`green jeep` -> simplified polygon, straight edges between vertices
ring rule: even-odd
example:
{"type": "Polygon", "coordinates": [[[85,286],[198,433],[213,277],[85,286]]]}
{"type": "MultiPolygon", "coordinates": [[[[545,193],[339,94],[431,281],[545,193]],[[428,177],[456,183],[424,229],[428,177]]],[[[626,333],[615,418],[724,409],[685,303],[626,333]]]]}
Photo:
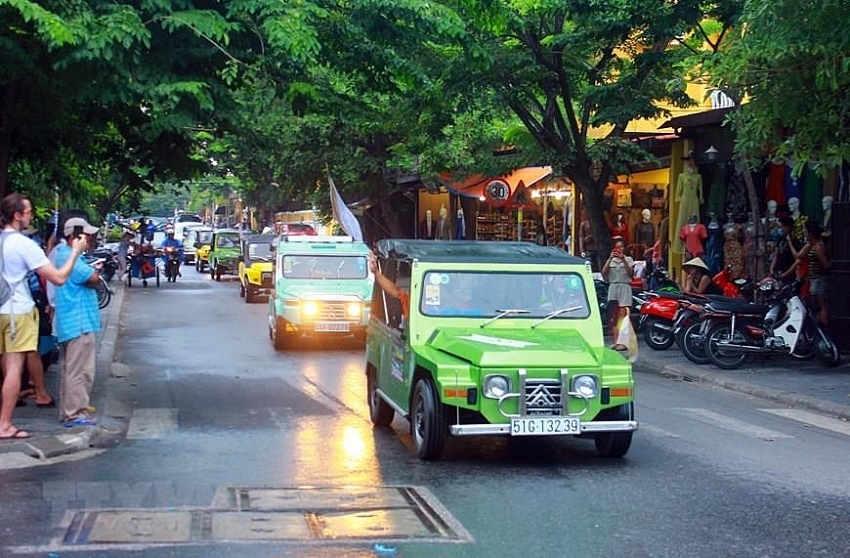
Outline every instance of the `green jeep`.
{"type": "Polygon", "coordinates": [[[598,454],[610,457],[625,456],[638,425],[634,415],[634,378],[629,360],[605,346],[590,265],[560,249],[521,242],[381,240],[375,249],[382,274],[409,295],[409,311],[375,283],[367,342],[366,368],[368,403],[373,424],[388,427],[396,412],[410,421],[415,452],[422,459],[440,458],[446,437],[476,435],[593,437],[598,454]]]}
{"type": "Polygon", "coordinates": [[[274,288],[269,299],[268,332],[276,350],[284,350],[303,334],[327,336],[353,335],[365,343],[374,278],[368,267],[369,248],[364,244],[346,236],[302,236],[282,235],[275,245],[274,270],[273,274],[274,288]]]}
{"type": "Polygon", "coordinates": [[[210,276],[217,281],[221,281],[221,276],[225,274],[236,274],[238,269],[238,265],[241,255],[240,230],[234,229],[216,229],[213,233],[210,245],[210,250],[208,258],[208,262],[210,267],[210,276]]]}

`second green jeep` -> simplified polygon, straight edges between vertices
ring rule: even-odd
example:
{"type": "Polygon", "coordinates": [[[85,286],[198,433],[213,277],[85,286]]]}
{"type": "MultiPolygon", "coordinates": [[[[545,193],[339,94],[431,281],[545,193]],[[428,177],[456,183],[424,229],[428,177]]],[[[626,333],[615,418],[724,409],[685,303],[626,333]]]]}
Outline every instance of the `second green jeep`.
{"type": "Polygon", "coordinates": [[[281,350],[293,345],[302,334],[324,337],[353,335],[364,343],[370,312],[370,300],[374,278],[368,267],[369,248],[365,244],[345,236],[298,236],[282,235],[275,245],[273,281],[274,285],[269,301],[268,330],[275,348],[281,350]]]}
{"type": "Polygon", "coordinates": [[[420,459],[440,458],[446,438],[484,435],[593,437],[598,454],[619,458],[627,452],[638,424],[634,416],[634,378],[629,360],[605,346],[590,265],[556,248],[518,242],[383,240],[377,244],[378,262],[384,275],[409,294],[409,309],[375,285],[367,344],[366,380],[371,421],[378,426],[388,426],[396,413],[410,421],[414,448],[420,459]]]}

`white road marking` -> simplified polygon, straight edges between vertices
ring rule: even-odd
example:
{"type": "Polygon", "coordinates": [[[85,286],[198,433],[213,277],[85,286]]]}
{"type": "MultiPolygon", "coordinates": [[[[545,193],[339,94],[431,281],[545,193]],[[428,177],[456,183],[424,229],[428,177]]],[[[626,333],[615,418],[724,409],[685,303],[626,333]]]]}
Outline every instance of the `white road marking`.
{"type": "Polygon", "coordinates": [[[161,438],[177,429],[177,409],[169,408],[140,408],[134,410],[129,425],[126,438],[131,439],[154,439],[161,438]]]}
{"type": "Polygon", "coordinates": [[[680,438],[679,435],[663,429],[657,426],[641,421],[639,427],[639,433],[647,433],[651,436],[663,437],[670,438],[680,438]]]}
{"type": "Polygon", "coordinates": [[[764,428],[742,421],[730,418],[724,415],[700,408],[678,408],[674,411],[699,421],[730,431],[765,440],[786,439],[793,439],[793,436],[776,431],[764,428]]]}
{"type": "Polygon", "coordinates": [[[842,420],[829,417],[806,411],[794,409],[759,409],[762,411],[794,420],[809,425],[850,436],[850,423],[842,420]]]}

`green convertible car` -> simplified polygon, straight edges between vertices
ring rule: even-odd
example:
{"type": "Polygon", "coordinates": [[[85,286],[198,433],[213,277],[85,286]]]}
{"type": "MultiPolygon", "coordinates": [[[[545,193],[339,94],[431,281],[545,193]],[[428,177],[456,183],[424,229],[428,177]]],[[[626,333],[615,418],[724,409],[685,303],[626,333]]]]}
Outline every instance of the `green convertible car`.
{"type": "Polygon", "coordinates": [[[598,454],[621,458],[629,449],[633,433],[638,427],[633,408],[635,384],[630,361],[605,345],[590,265],[557,248],[519,242],[381,240],[376,249],[382,273],[409,295],[409,309],[387,294],[376,280],[371,306],[366,355],[366,380],[371,421],[378,426],[388,426],[396,413],[410,421],[414,448],[420,459],[440,458],[446,437],[499,435],[515,437],[568,436],[593,438],[598,454]]]}

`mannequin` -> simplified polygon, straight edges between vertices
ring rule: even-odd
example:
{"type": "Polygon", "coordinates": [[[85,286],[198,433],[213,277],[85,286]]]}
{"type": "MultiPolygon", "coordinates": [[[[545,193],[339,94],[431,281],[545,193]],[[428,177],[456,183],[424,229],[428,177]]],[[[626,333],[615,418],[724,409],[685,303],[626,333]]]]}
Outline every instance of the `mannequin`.
{"type": "Polygon", "coordinates": [[[612,237],[621,237],[627,246],[631,244],[629,231],[623,213],[617,213],[610,230],[611,230],[612,237]]]}
{"type": "Polygon", "coordinates": [[[724,241],[723,248],[724,265],[730,268],[731,279],[735,279],[743,277],[744,269],[744,259],[743,248],[740,239],[740,226],[733,222],[730,215],[728,222],[723,227],[723,237],[724,241]]]}
{"type": "Polygon", "coordinates": [[[800,200],[796,197],[792,197],[788,199],[788,208],[792,219],[794,219],[794,223],[792,229],[792,237],[796,239],[801,245],[805,243],[806,235],[805,225],[808,220],[808,216],[801,214],[800,207],[800,200]]]}
{"type": "MultiPolygon", "coordinates": [[[[643,209],[641,213],[642,221],[635,226],[634,231],[634,242],[636,245],[640,245],[646,248],[651,247],[655,242],[655,228],[651,221],[651,213],[650,209],[643,209]]],[[[639,255],[643,253],[643,249],[635,253],[639,255]]]]}
{"type": "MultiPolygon", "coordinates": [[[[699,223],[700,207],[704,201],[703,196],[702,177],[697,173],[695,167],[689,161],[685,172],[679,174],[674,201],[679,202],[679,209],[677,221],[677,230],[681,231],[682,227],[686,224],[686,220],[695,215],[699,223]]],[[[681,253],[685,247],[679,243],[677,252],[681,253]]]]}
{"type": "Polygon", "coordinates": [[[464,213],[462,208],[458,208],[457,213],[455,237],[458,240],[464,240],[466,237],[466,229],[465,218],[464,213]]]}
{"type": "Polygon", "coordinates": [[[439,240],[451,240],[451,225],[448,218],[448,212],[445,206],[442,204],[439,212],[440,217],[437,222],[435,239],[439,240]]]}
{"type": "Polygon", "coordinates": [[[698,218],[696,214],[692,214],[685,225],[680,229],[679,238],[683,243],[685,251],[685,259],[689,260],[697,257],[701,257],[705,255],[704,243],[708,236],[706,227],[701,223],[698,222],[698,218]]]}
{"type": "Polygon", "coordinates": [[[709,215],[709,223],[707,227],[706,253],[705,262],[709,268],[709,272],[713,275],[717,273],[722,269],[723,263],[723,232],[718,221],[716,213],[712,212],[709,215]]]}
{"type": "Polygon", "coordinates": [[[767,201],[767,215],[762,220],[764,227],[766,242],[766,261],[769,266],[773,259],[777,249],[778,242],[782,240],[784,235],[780,224],[776,216],[777,206],[777,201],[772,199],[767,201]]]}
{"type": "Polygon", "coordinates": [[[420,239],[433,240],[435,237],[435,225],[432,216],[432,212],[429,208],[426,212],[426,216],[424,220],[420,223],[420,239]]]}
{"type": "Polygon", "coordinates": [[[831,238],[831,217],[833,197],[828,195],[823,197],[822,201],[823,215],[823,227],[822,238],[831,238]]]}

